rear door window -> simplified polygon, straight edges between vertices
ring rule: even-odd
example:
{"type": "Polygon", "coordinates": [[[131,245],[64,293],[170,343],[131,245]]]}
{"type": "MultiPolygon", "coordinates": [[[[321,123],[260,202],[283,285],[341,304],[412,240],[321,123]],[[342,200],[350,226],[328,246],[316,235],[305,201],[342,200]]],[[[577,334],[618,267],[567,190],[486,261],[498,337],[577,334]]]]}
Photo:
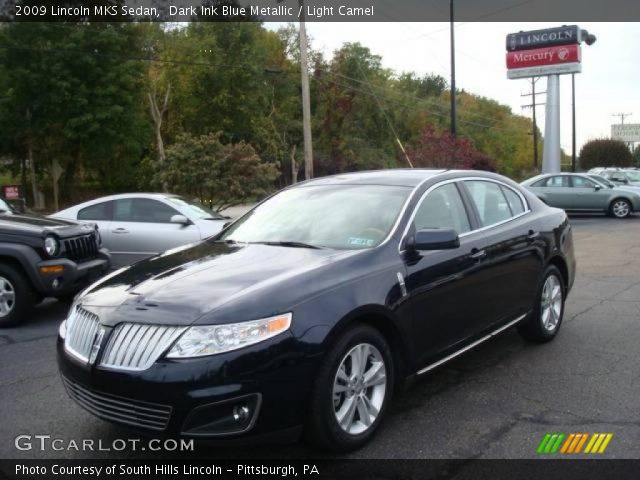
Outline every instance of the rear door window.
{"type": "Polygon", "coordinates": [[[77,217],[78,221],[79,220],[107,221],[111,219],[112,206],[113,202],[112,201],[108,201],[89,206],[82,209],[78,212],[77,217]]]}
{"type": "Polygon", "coordinates": [[[468,180],[464,182],[469,191],[478,213],[481,225],[483,227],[489,226],[509,219],[513,216],[508,202],[502,190],[500,185],[493,182],[481,180],[468,180]]]}
{"type": "Polygon", "coordinates": [[[509,188],[501,185],[500,188],[506,199],[511,211],[512,215],[519,215],[525,212],[525,207],[521,198],[516,192],[509,188]]]}
{"type": "Polygon", "coordinates": [[[113,217],[115,221],[126,222],[149,223],[171,223],[171,217],[180,214],[178,211],[156,200],[144,198],[129,198],[115,201],[114,213],[113,217]]]}

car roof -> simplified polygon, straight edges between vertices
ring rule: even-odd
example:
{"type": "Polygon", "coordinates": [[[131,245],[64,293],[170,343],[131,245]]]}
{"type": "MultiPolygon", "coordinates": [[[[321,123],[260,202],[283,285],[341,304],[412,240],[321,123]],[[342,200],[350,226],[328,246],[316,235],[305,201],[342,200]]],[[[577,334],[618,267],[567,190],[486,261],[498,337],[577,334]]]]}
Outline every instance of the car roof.
{"type": "Polygon", "coordinates": [[[159,199],[176,198],[180,195],[165,193],[141,192],[138,193],[126,193],[110,195],[97,198],[80,203],[59,211],[55,213],[58,214],[64,212],[70,212],[88,207],[97,204],[114,200],[130,198],[140,198],[159,199]]]}
{"type": "Polygon", "coordinates": [[[367,171],[349,173],[345,173],[314,179],[298,184],[299,186],[326,185],[344,184],[363,185],[378,185],[397,186],[416,187],[425,180],[448,171],[441,169],[389,169],[385,170],[367,171]]]}

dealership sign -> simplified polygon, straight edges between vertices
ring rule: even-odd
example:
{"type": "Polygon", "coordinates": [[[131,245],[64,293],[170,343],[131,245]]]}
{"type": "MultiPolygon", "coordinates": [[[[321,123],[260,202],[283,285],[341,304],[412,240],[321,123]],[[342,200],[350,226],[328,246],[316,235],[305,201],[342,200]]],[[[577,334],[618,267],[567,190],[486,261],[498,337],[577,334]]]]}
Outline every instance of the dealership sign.
{"type": "Polygon", "coordinates": [[[611,138],[615,140],[620,140],[627,143],[631,143],[640,142],[640,124],[615,124],[611,126],[611,138]]]}
{"type": "Polygon", "coordinates": [[[533,49],[546,46],[576,44],[580,43],[581,32],[577,25],[573,25],[547,29],[513,33],[508,35],[506,41],[507,50],[512,51],[533,49]]]}
{"type": "Polygon", "coordinates": [[[507,75],[508,79],[517,79],[550,75],[559,75],[575,73],[580,73],[582,70],[582,64],[577,62],[573,62],[569,63],[551,65],[539,66],[515,69],[508,70],[507,75]]]}
{"type": "Polygon", "coordinates": [[[517,79],[537,76],[556,75],[581,72],[581,51],[580,42],[584,32],[575,25],[532,31],[515,33],[507,35],[507,46],[506,61],[509,79],[517,79]]]}
{"type": "Polygon", "coordinates": [[[507,69],[521,68],[568,63],[580,62],[581,58],[581,50],[580,45],[555,46],[528,50],[515,51],[507,53],[507,69]]]}

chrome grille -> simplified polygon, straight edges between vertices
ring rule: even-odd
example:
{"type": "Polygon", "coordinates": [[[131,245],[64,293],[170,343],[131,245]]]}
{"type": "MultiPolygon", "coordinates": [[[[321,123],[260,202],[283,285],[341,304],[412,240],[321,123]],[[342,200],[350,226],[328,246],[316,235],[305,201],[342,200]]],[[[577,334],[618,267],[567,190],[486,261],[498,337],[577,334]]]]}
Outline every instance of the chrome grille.
{"type": "Polygon", "coordinates": [[[160,431],[166,428],[170,418],[172,410],[171,406],[140,401],[107,394],[86,388],[66,378],[62,377],[65,386],[70,397],[86,410],[98,417],[106,420],[138,427],[160,431]]]}
{"type": "Polygon", "coordinates": [[[127,370],[144,370],[150,367],[165,350],[169,348],[178,336],[184,331],[187,327],[178,327],[125,323],[118,325],[111,335],[106,349],[102,357],[101,366],[127,370]]]}
{"type": "Polygon", "coordinates": [[[99,328],[99,317],[77,305],[71,312],[66,322],[66,327],[67,331],[65,339],[65,350],[83,361],[88,361],[95,336],[99,328]]]}
{"type": "Polygon", "coordinates": [[[82,236],[63,240],[64,242],[65,256],[70,259],[75,261],[92,259],[96,257],[98,253],[98,246],[96,236],[95,234],[82,236]]]}

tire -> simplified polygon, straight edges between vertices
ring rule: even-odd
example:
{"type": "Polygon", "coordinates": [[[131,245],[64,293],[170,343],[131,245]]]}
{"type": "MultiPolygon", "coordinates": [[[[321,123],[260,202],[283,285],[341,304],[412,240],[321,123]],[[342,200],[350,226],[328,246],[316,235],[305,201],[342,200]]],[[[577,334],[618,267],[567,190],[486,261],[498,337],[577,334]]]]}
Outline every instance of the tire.
{"type": "Polygon", "coordinates": [[[305,433],[308,441],[323,449],[338,452],[347,452],[357,449],[369,441],[381,423],[392,397],[395,377],[393,358],[388,343],[379,331],[366,325],[358,325],[343,333],[330,349],[326,356],[318,374],[310,403],[310,413],[305,433]],[[369,387],[362,382],[362,369],[357,369],[361,375],[352,375],[353,358],[361,358],[364,352],[366,356],[364,375],[372,375],[369,387]],[[356,382],[349,384],[343,378],[357,378],[356,382]],[[342,426],[339,422],[338,416],[343,418],[342,426]],[[334,387],[341,391],[334,393],[334,387]]]}
{"type": "Polygon", "coordinates": [[[529,318],[518,329],[521,336],[527,340],[540,343],[548,342],[554,339],[560,329],[563,318],[566,295],[563,276],[556,266],[551,265],[545,271],[537,290],[536,300],[533,311],[529,318]]]}
{"type": "Polygon", "coordinates": [[[631,214],[632,210],[632,206],[628,200],[621,198],[619,198],[612,201],[609,207],[609,213],[612,217],[622,219],[627,217],[631,214]]]}
{"type": "Polygon", "coordinates": [[[22,272],[10,265],[4,264],[0,264],[0,328],[10,327],[18,324],[25,320],[35,303],[36,296],[31,285],[22,272]]]}

